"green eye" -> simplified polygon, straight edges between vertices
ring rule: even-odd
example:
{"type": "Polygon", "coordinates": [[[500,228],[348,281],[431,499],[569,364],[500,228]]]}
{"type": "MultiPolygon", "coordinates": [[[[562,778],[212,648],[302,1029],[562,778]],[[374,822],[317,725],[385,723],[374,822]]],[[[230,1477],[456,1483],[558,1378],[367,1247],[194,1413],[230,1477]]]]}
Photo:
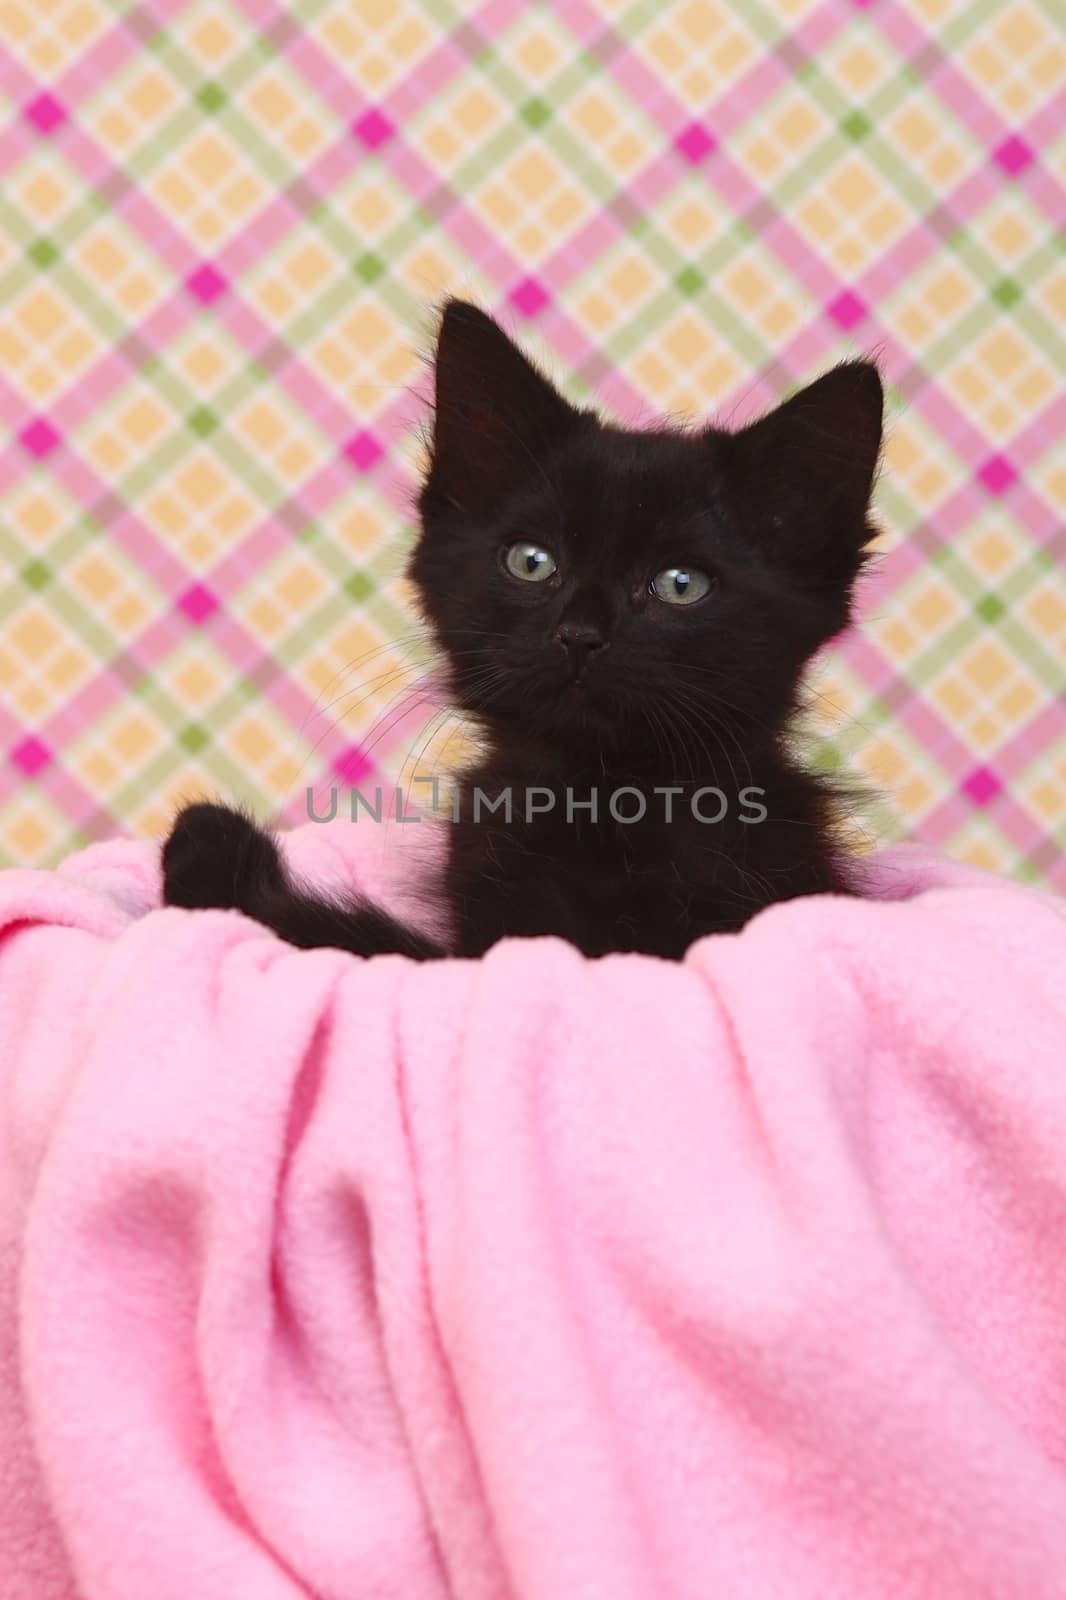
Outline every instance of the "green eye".
{"type": "Polygon", "coordinates": [[[519,542],[506,549],[503,556],[503,562],[506,569],[512,576],[524,581],[538,583],[549,579],[557,570],[557,564],[549,552],[537,544],[528,542],[519,542]]]}
{"type": "Polygon", "coordinates": [[[672,567],[657,574],[650,584],[650,590],[660,600],[670,605],[685,606],[692,605],[705,597],[713,587],[713,580],[699,569],[672,567]]]}

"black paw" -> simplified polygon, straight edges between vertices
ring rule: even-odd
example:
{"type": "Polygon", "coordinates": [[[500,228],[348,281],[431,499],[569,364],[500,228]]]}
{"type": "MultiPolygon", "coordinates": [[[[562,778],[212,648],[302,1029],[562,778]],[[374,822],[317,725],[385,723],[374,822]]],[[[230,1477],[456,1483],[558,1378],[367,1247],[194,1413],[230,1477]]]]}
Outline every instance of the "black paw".
{"type": "Polygon", "coordinates": [[[284,885],[284,876],[275,842],[241,813],[210,803],[191,804],[180,813],[162,851],[164,904],[188,908],[238,908],[253,916],[264,897],[284,885]]]}

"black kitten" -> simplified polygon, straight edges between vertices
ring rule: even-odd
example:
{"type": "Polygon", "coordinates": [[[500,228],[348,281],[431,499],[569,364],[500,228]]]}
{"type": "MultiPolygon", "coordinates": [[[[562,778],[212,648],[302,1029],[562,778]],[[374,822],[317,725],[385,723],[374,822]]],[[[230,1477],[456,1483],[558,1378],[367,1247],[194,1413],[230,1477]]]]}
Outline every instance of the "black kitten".
{"type": "Polygon", "coordinates": [[[834,793],[800,765],[786,743],[804,665],[848,620],[852,588],[873,533],[867,509],[881,444],[882,388],[872,363],[840,365],[760,421],[740,431],[622,430],[568,404],[485,313],[451,300],[439,331],[431,463],[419,500],[422,530],[409,567],[430,629],[448,663],[453,696],[485,731],[484,756],[461,776],[443,886],[454,934],[449,951],[369,905],[342,906],[315,899],[289,885],[272,839],[238,813],[204,804],[182,811],[163,852],[167,904],[238,907],[298,946],[329,945],[364,954],[396,951],[418,958],[479,954],[505,935],[557,934],[590,955],[629,949],[677,959],[700,934],[740,928],[761,907],[807,893],[855,891],[855,870],[837,838],[834,793]]]}

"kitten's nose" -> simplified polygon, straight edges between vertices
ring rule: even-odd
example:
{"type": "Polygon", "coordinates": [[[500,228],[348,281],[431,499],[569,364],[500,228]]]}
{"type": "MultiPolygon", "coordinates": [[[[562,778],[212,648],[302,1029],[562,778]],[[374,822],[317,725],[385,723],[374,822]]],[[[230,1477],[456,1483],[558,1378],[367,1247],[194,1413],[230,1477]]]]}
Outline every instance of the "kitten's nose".
{"type": "Polygon", "coordinates": [[[579,678],[591,656],[606,646],[607,642],[600,628],[592,623],[573,621],[563,621],[558,625],[554,636],[567,652],[573,675],[579,678]]]}

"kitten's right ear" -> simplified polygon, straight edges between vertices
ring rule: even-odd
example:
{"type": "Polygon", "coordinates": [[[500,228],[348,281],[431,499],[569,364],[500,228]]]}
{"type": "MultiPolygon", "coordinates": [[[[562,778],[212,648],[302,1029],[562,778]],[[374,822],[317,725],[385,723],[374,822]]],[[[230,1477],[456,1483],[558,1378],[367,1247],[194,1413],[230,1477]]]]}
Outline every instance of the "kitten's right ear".
{"type": "Polygon", "coordinates": [[[748,526],[767,546],[809,570],[822,562],[828,570],[848,569],[873,534],[867,515],[882,442],[883,388],[876,365],[868,361],[850,361],[833,368],[767,415],[725,440],[728,472],[748,526]]]}
{"type": "Polygon", "coordinates": [[[430,467],[421,498],[422,510],[433,504],[447,505],[474,515],[490,512],[510,489],[541,474],[543,454],[575,427],[584,415],[569,404],[487,313],[462,300],[450,299],[443,309],[435,356],[435,398],[430,467]]]}

